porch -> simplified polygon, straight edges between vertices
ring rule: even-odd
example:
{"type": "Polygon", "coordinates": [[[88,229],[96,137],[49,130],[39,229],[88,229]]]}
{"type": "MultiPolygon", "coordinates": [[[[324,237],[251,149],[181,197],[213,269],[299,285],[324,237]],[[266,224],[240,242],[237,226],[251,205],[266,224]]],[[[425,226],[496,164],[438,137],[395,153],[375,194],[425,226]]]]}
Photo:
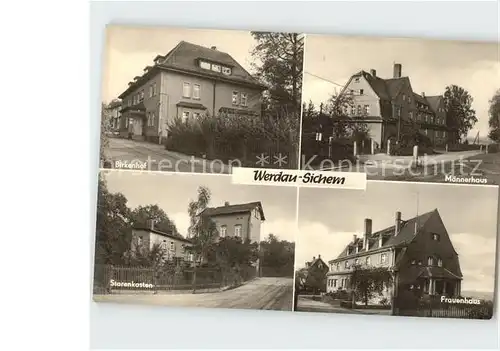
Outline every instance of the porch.
{"type": "Polygon", "coordinates": [[[146,110],[144,105],[142,102],[139,104],[125,107],[121,112],[122,114],[122,124],[120,130],[120,135],[129,139],[138,140],[145,140],[145,130],[144,126],[146,118],[146,110]]]}

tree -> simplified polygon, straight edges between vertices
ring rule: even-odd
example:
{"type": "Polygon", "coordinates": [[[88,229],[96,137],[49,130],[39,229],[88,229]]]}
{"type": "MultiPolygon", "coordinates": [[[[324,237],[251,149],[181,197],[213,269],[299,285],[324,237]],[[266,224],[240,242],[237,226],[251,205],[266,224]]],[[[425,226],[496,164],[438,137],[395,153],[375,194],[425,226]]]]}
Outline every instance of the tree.
{"type": "Polygon", "coordinates": [[[368,301],[377,294],[381,294],[383,291],[385,286],[392,282],[392,273],[385,267],[362,267],[358,265],[353,267],[349,277],[349,282],[353,293],[352,296],[353,307],[355,304],[355,299],[358,298],[362,299],[366,305],[368,305],[368,301]]]}
{"type": "Polygon", "coordinates": [[[129,223],[130,211],[127,205],[127,199],[122,193],[113,194],[108,191],[105,179],[100,173],[98,184],[97,214],[96,223],[96,239],[95,262],[98,264],[121,264],[123,261],[123,254],[129,249],[131,236],[129,223]]]}
{"type": "Polygon", "coordinates": [[[210,252],[214,257],[217,264],[225,273],[233,273],[238,281],[246,276],[246,269],[251,268],[258,258],[258,243],[251,243],[249,239],[243,241],[238,237],[223,237],[212,245],[210,252]]]}
{"type": "Polygon", "coordinates": [[[476,113],[472,106],[473,99],[469,92],[463,88],[456,85],[451,85],[446,87],[444,95],[444,102],[446,114],[446,120],[447,124],[456,133],[452,133],[452,138],[456,139],[451,142],[459,142],[466,137],[470,129],[474,126],[477,121],[476,113]]]}
{"type": "Polygon", "coordinates": [[[251,32],[252,35],[257,42],[257,44],[251,53],[255,61],[254,65],[257,75],[269,88],[269,103],[266,109],[281,113],[299,113],[301,104],[302,77],[304,46],[303,36],[299,34],[295,33],[263,32],[251,32]]]}
{"type": "Polygon", "coordinates": [[[491,140],[496,142],[500,142],[500,89],[498,89],[493,96],[489,103],[490,104],[488,113],[489,115],[489,126],[490,130],[488,136],[491,140]]]}
{"type": "Polygon", "coordinates": [[[168,233],[170,233],[175,236],[179,237],[181,236],[178,231],[175,224],[161,208],[156,204],[155,205],[139,206],[131,211],[130,220],[131,218],[131,225],[135,227],[143,227],[150,228],[150,221],[153,220],[155,224],[155,229],[168,233]]]}
{"type": "Polygon", "coordinates": [[[279,240],[274,234],[269,234],[266,240],[260,242],[260,252],[261,264],[264,276],[288,276],[293,277],[294,268],[295,244],[284,240],[279,240]]]}
{"type": "Polygon", "coordinates": [[[189,235],[192,243],[188,250],[193,253],[195,262],[193,276],[193,294],[196,290],[196,274],[197,266],[203,262],[207,257],[211,249],[215,239],[218,235],[218,231],[214,222],[207,216],[203,215],[203,211],[207,208],[210,201],[211,195],[210,190],[207,188],[202,186],[198,188],[198,195],[196,200],[190,201],[188,208],[188,212],[190,219],[190,225],[188,229],[189,235]]]}
{"type": "Polygon", "coordinates": [[[110,115],[109,110],[106,104],[103,101],[101,104],[101,110],[100,133],[100,161],[104,163],[106,159],[105,150],[109,145],[109,141],[108,134],[111,130],[110,119],[110,115]]]}

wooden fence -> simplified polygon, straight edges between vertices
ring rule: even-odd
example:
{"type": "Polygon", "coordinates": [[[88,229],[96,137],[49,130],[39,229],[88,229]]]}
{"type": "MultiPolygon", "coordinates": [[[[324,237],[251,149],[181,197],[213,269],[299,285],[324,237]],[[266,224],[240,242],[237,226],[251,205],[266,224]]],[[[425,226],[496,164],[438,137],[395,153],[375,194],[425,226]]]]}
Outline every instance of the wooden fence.
{"type": "Polygon", "coordinates": [[[238,271],[230,270],[225,271],[219,268],[202,268],[184,267],[180,265],[168,267],[162,267],[158,269],[138,267],[126,267],[107,265],[96,265],[94,275],[94,294],[110,294],[116,292],[134,291],[139,292],[179,291],[192,290],[218,290],[225,287],[239,284],[244,281],[249,280],[255,277],[255,267],[244,267],[238,271]]]}

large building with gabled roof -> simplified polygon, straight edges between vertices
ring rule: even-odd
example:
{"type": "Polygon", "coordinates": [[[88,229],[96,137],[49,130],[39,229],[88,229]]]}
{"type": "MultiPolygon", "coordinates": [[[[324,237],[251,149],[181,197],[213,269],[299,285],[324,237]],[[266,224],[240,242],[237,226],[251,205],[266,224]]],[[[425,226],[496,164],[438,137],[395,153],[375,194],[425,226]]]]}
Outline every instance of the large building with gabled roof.
{"type": "Polygon", "coordinates": [[[401,212],[396,212],[394,225],[374,232],[372,230],[372,218],[365,219],[363,235],[354,235],[352,240],[335,259],[329,260],[330,270],[327,277],[327,291],[350,290],[350,275],[355,267],[387,267],[393,274],[394,281],[386,287],[383,296],[390,297],[402,291],[412,291],[421,295],[436,295],[459,296],[461,292],[462,273],[460,267],[459,258],[444,224],[438,210],[434,210],[406,220],[402,219],[401,212]]]}
{"type": "Polygon", "coordinates": [[[120,134],[125,137],[154,141],[165,141],[168,136],[168,123],[177,118],[184,120],[194,119],[204,114],[214,115],[227,114],[235,114],[257,116],[261,115],[261,104],[262,92],[267,88],[241,66],[230,54],[219,50],[214,46],[210,48],[190,43],[185,41],[181,41],[165,55],[157,55],[151,65],[146,66],[141,74],[136,76],[129,82],[127,87],[119,97],[122,101],[120,134]]]}
{"type": "Polygon", "coordinates": [[[421,133],[429,138],[434,145],[442,146],[449,140],[453,140],[454,131],[447,126],[445,109],[443,96],[428,96],[423,92],[419,94],[414,92],[409,77],[402,75],[402,64],[394,63],[393,78],[382,78],[378,76],[376,70],[372,69],[369,72],[362,70],[352,75],[346,85],[342,90],[341,94],[349,94],[352,98],[352,104],[346,112],[354,121],[368,125],[370,138],[380,147],[384,147],[388,140],[396,141],[400,139],[401,133],[405,125],[415,124],[421,133]]]}

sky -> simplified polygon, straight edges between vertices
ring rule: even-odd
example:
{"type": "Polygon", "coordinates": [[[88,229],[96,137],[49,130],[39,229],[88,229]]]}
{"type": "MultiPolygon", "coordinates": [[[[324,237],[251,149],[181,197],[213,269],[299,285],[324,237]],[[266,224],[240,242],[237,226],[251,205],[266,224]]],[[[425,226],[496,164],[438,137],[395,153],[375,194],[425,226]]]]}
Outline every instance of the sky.
{"type": "Polygon", "coordinates": [[[305,47],[303,90],[303,102],[311,100],[316,105],[327,100],[336,90],[340,91],[352,75],[362,70],[369,71],[374,68],[380,78],[393,78],[393,63],[402,63],[402,75],[409,77],[414,92],[418,93],[425,92],[427,96],[443,94],[446,86],[456,84],[466,89],[474,99],[472,106],[476,111],[478,121],[468,136],[475,136],[478,130],[481,138],[487,137],[488,129],[488,115],[489,101],[500,86],[499,43],[480,43],[411,39],[373,38],[360,37],[307,35],[305,47]],[[311,75],[319,76],[340,85],[335,85],[311,75]]]}
{"type": "Polygon", "coordinates": [[[226,201],[232,204],[261,201],[266,219],[261,226],[261,241],[272,233],[282,240],[295,241],[297,230],[296,214],[297,192],[295,188],[289,187],[280,187],[232,184],[230,175],[219,175],[188,173],[169,173],[165,172],[159,173],[124,171],[115,171],[105,173],[108,189],[112,193],[122,193],[128,200],[127,204],[129,208],[135,208],[140,205],[144,206],[157,204],[175,224],[180,234],[186,237],[189,224],[188,205],[191,200],[196,200],[198,187],[203,186],[208,187],[212,194],[210,205],[212,207],[223,206],[226,201]]]}
{"type": "Polygon", "coordinates": [[[218,50],[228,53],[248,71],[252,72],[251,66],[252,60],[250,53],[256,42],[248,31],[209,30],[187,29],[164,27],[132,26],[125,26],[109,25],[107,29],[104,56],[102,98],[104,102],[108,102],[117,97],[128,87],[128,83],[136,76],[142,74],[145,67],[152,64],[154,58],[158,55],[165,55],[182,40],[208,47],[216,46],[218,50]]]}
{"type": "Polygon", "coordinates": [[[494,286],[498,204],[498,186],[482,186],[418,183],[380,182],[368,182],[366,191],[337,189],[301,188],[299,195],[299,216],[298,220],[299,232],[296,242],[296,267],[303,267],[306,262],[319,255],[326,262],[337,257],[355,235],[362,236],[365,218],[372,218],[373,233],[393,225],[396,211],[400,211],[404,220],[437,208],[454,246],[459,255],[460,263],[464,277],[462,291],[471,291],[494,292],[494,286]]]}

